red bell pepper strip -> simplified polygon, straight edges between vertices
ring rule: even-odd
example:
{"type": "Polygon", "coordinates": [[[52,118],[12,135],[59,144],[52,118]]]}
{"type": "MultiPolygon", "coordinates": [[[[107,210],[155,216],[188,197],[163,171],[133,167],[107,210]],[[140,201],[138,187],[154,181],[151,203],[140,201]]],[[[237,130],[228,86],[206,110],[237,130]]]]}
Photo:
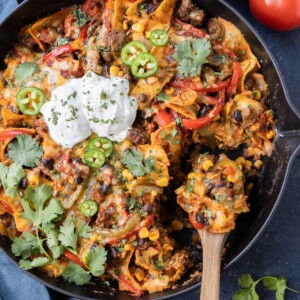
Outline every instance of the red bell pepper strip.
{"type": "Polygon", "coordinates": [[[205,126],[211,122],[219,113],[224,105],[225,101],[225,90],[223,90],[219,92],[219,98],[217,103],[214,108],[210,111],[208,115],[204,117],[196,119],[183,119],[182,122],[183,126],[188,129],[191,130],[196,130],[201,128],[205,126]]]}
{"type": "Polygon", "coordinates": [[[120,274],[119,277],[119,286],[123,289],[132,293],[134,296],[139,297],[143,294],[143,291],[135,287],[130,280],[126,279],[127,278],[123,275],[125,274],[120,274]]]}
{"type": "Polygon", "coordinates": [[[208,37],[207,33],[206,33],[202,30],[195,27],[189,24],[185,23],[180,20],[176,18],[174,21],[174,24],[180,28],[180,30],[186,31],[190,33],[195,37],[199,38],[203,38],[208,37]]]}
{"type": "Polygon", "coordinates": [[[195,218],[194,215],[190,214],[189,215],[189,219],[191,223],[196,230],[200,230],[204,228],[204,223],[198,223],[195,218]]]}
{"type": "Polygon", "coordinates": [[[162,127],[166,126],[171,123],[174,122],[174,118],[165,110],[160,110],[155,114],[154,118],[155,122],[161,127],[162,127]]]}
{"type": "Polygon", "coordinates": [[[170,85],[175,88],[187,89],[191,89],[198,92],[207,93],[212,93],[217,92],[224,89],[228,86],[229,82],[229,80],[225,81],[222,81],[218,82],[212,86],[206,87],[205,88],[202,82],[196,82],[189,80],[177,80],[173,82],[170,85]]]}
{"type": "Polygon", "coordinates": [[[218,53],[222,53],[232,58],[237,58],[237,55],[232,51],[225,46],[221,44],[215,44],[214,46],[213,44],[213,49],[218,53]]]}
{"type": "Polygon", "coordinates": [[[8,214],[9,213],[11,215],[15,214],[14,213],[13,209],[5,202],[1,200],[0,201],[0,205],[2,205],[8,214]]]}
{"type": "Polygon", "coordinates": [[[230,84],[227,90],[228,95],[231,96],[237,93],[237,88],[239,83],[242,76],[242,69],[240,63],[236,62],[234,62],[234,70],[230,84]]]}
{"type": "Polygon", "coordinates": [[[51,64],[52,60],[59,56],[76,51],[77,50],[73,48],[71,44],[68,44],[60,46],[49,53],[43,57],[43,61],[47,63],[48,65],[51,64]]]}
{"type": "Polygon", "coordinates": [[[86,270],[88,270],[88,268],[81,260],[78,256],[67,250],[65,250],[64,253],[65,256],[71,261],[79,265],[86,270]]]}
{"type": "Polygon", "coordinates": [[[18,135],[25,134],[33,135],[33,134],[32,130],[26,129],[13,129],[9,130],[4,130],[0,132],[0,142],[6,140],[6,139],[10,139],[14,138],[18,135]]]}

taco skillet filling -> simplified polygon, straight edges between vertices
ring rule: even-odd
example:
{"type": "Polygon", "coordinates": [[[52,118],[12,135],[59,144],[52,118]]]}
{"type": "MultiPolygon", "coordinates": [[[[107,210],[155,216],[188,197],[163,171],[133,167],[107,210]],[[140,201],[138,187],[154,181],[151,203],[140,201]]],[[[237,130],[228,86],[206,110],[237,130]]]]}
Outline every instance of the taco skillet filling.
{"type": "Polygon", "coordinates": [[[54,277],[63,276],[66,280],[81,285],[93,282],[107,285],[116,281],[119,289],[137,295],[147,292],[151,293],[170,288],[186,274],[193,264],[188,247],[180,246],[171,233],[188,225],[187,215],[196,229],[205,227],[212,232],[228,232],[234,228],[236,215],[249,211],[247,196],[253,185],[250,180],[262,166],[262,156],[271,156],[275,134],[273,112],[267,107],[268,87],[263,76],[258,72],[260,64],[240,31],[231,23],[221,18],[210,18],[189,0],[136,0],[87,0],[84,4],[63,9],[22,29],[18,41],[6,57],[6,68],[0,72],[0,161],[1,194],[0,199],[0,234],[12,238],[12,251],[20,260],[20,266],[25,269],[39,267],[54,277]],[[244,154],[233,161],[224,154],[217,156],[205,152],[203,148],[228,152],[241,147],[244,154]],[[173,214],[168,214],[164,203],[169,201],[176,207],[176,197],[179,205],[173,214]]]}

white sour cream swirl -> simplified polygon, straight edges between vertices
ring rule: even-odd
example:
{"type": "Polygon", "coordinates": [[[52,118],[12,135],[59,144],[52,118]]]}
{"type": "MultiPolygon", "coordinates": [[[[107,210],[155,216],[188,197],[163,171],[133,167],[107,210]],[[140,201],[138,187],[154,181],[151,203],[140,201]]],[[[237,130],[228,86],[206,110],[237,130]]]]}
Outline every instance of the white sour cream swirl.
{"type": "Polygon", "coordinates": [[[120,142],[125,139],[129,128],[135,120],[138,106],[137,101],[134,97],[129,96],[129,81],[120,77],[106,78],[98,75],[92,72],[88,72],[82,79],[71,79],[65,84],[55,89],[51,95],[50,101],[44,104],[41,111],[49,128],[49,132],[52,139],[58,144],[66,148],[70,148],[89,137],[93,132],[102,137],[106,137],[114,141],[120,142]]]}

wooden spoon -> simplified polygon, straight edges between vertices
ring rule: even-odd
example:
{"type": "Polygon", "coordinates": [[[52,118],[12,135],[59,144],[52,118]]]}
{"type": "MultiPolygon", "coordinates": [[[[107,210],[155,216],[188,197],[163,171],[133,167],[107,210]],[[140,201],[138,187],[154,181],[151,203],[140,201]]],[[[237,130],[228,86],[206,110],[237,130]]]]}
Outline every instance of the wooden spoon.
{"type": "Polygon", "coordinates": [[[203,268],[202,279],[200,300],[220,300],[220,281],[221,259],[224,244],[228,234],[219,234],[211,233],[203,228],[202,230],[198,230],[202,244],[203,254],[203,268]]]}

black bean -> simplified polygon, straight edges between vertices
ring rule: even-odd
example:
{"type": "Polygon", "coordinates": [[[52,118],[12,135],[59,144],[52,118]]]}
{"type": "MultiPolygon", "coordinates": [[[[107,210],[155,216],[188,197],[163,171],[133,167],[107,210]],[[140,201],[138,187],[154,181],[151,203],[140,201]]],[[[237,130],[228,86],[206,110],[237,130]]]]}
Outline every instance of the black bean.
{"type": "Polygon", "coordinates": [[[243,120],[242,115],[240,110],[235,110],[234,112],[234,116],[233,114],[235,120],[237,123],[241,123],[243,120]]]}
{"type": "Polygon", "coordinates": [[[110,253],[113,258],[116,258],[118,255],[118,251],[114,246],[112,249],[111,247],[110,253]]]}
{"type": "Polygon", "coordinates": [[[20,185],[19,185],[21,189],[26,189],[28,187],[29,183],[27,178],[25,177],[20,183],[20,185]]]}
{"type": "Polygon", "coordinates": [[[107,194],[108,193],[110,189],[110,185],[103,183],[101,186],[100,190],[102,194],[107,194]]]}
{"type": "Polygon", "coordinates": [[[151,204],[147,204],[143,206],[143,211],[147,213],[152,213],[153,211],[153,205],[151,204]]]}
{"type": "Polygon", "coordinates": [[[147,240],[147,239],[138,238],[137,240],[137,244],[138,248],[142,249],[147,247],[147,243],[148,245],[147,240]]]}
{"type": "Polygon", "coordinates": [[[41,163],[42,161],[43,166],[49,169],[53,169],[54,161],[52,158],[42,158],[41,163]]]}
{"type": "Polygon", "coordinates": [[[208,105],[206,105],[202,106],[202,107],[198,113],[198,117],[200,117],[198,118],[206,116],[212,108],[212,107],[208,105]]]}
{"type": "Polygon", "coordinates": [[[221,182],[220,183],[216,185],[216,189],[217,188],[225,187],[226,186],[226,182],[223,181],[221,182]]]}
{"type": "Polygon", "coordinates": [[[233,188],[234,184],[231,182],[229,182],[228,186],[230,189],[233,188]]]}
{"type": "Polygon", "coordinates": [[[80,176],[76,176],[78,177],[75,177],[74,182],[78,185],[82,183],[83,183],[84,179],[84,178],[80,176]]]}
{"type": "Polygon", "coordinates": [[[205,218],[203,213],[199,212],[196,214],[196,221],[199,223],[204,223],[205,222],[205,218]]]}
{"type": "Polygon", "coordinates": [[[138,100],[142,103],[143,103],[147,102],[148,98],[148,95],[142,93],[138,95],[138,100]]]}

